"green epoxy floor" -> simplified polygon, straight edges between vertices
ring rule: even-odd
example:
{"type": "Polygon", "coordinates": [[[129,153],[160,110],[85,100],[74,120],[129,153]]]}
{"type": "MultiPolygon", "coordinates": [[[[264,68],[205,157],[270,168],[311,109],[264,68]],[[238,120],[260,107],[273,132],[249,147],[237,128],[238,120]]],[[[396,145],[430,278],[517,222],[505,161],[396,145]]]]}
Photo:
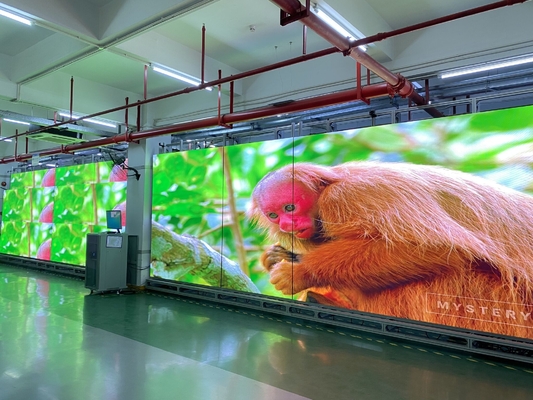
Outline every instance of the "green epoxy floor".
{"type": "Polygon", "coordinates": [[[149,294],[89,296],[81,281],[35,271],[0,265],[0,399],[18,400],[49,399],[73,400],[78,399],[118,400],[211,399],[295,399],[425,399],[480,399],[533,400],[533,368],[507,364],[416,345],[397,342],[356,332],[336,332],[329,328],[285,321],[273,315],[260,315],[254,312],[149,294]]]}

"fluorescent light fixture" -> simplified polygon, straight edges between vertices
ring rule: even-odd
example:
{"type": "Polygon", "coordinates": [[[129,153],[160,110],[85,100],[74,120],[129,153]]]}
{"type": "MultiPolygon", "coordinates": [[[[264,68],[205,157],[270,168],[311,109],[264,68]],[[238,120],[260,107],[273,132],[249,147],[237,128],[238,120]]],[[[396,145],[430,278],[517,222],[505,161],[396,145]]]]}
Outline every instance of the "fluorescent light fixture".
{"type": "MultiPolygon", "coordinates": [[[[192,76],[176,71],[164,68],[157,66],[153,66],[152,69],[156,72],[166,75],[173,78],[190,84],[194,86],[198,86],[201,84],[201,80],[192,76]]],[[[205,90],[212,91],[212,87],[206,87],[205,90]]]]}
{"type": "Polygon", "coordinates": [[[22,121],[15,120],[6,118],[3,118],[4,121],[18,124],[25,125],[29,126],[30,124],[30,123],[22,121]]]}
{"type": "Polygon", "coordinates": [[[4,138],[0,137],[0,141],[11,142],[12,142],[12,139],[6,138],[4,138]]]}
{"type": "MultiPolygon", "coordinates": [[[[316,5],[313,9],[315,15],[332,28],[337,32],[351,41],[355,41],[366,37],[364,35],[340,16],[337,12],[330,7],[323,3],[319,4],[321,5],[316,5]]],[[[360,49],[366,52],[367,48],[366,44],[358,47],[360,49]]]]}
{"type": "MultiPolygon", "coordinates": [[[[86,119],[82,119],[84,121],[96,124],[113,128],[116,128],[116,124],[111,123],[98,120],[90,118],[86,119]]],[[[61,112],[58,114],[65,117],[70,118],[70,114],[61,112]]],[[[76,120],[83,117],[72,114],[72,119],[76,120]]]]}
{"type": "Polygon", "coordinates": [[[111,123],[102,121],[89,118],[90,119],[84,119],[84,121],[85,121],[96,124],[113,128],[115,128],[118,126],[115,124],[111,123]]]}
{"type": "Polygon", "coordinates": [[[484,63],[456,69],[448,71],[443,72],[438,76],[442,79],[450,78],[464,75],[478,73],[487,71],[530,63],[533,63],[533,55],[527,55],[525,56],[517,57],[499,60],[499,61],[484,63]]]}
{"type": "Polygon", "coordinates": [[[32,25],[32,21],[28,19],[7,11],[0,9],[0,15],[4,16],[11,19],[30,26],[32,25]]]}
{"type": "Polygon", "coordinates": [[[48,164],[44,164],[49,167],[55,167],[53,168],[57,167],[57,164],[56,164],[46,163],[48,164]]]}

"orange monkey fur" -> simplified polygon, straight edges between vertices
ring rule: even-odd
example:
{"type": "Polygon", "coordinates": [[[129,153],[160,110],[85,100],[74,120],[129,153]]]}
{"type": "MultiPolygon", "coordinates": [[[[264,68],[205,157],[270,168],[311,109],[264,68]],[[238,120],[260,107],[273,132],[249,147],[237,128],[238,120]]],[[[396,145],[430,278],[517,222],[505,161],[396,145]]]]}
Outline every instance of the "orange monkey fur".
{"type": "Polygon", "coordinates": [[[397,163],[352,162],[332,167],[327,167],[304,163],[296,163],[269,174],[260,181],[254,190],[249,216],[269,232],[270,238],[280,243],[266,250],[262,258],[276,288],[287,295],[309,290],[323,303],[374,313],[512,336],[533,338],[533,197],[468,174],[439,167],[397,163]],[[263,214],[259,203],[262,196],[277,195],[268,189],[278,182],[290,182],[294,180],[318,193],[316,217],[319,231],[312,239],[299,239],[290,233],[283,232],[263,214]]]}

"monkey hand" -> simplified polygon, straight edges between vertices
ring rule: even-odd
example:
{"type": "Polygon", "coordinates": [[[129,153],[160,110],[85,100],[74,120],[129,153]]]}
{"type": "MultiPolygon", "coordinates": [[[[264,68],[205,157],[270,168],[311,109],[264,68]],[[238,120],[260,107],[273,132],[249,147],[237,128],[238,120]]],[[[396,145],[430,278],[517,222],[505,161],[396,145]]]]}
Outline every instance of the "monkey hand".
{"type": "Polygon", "coordinates": [[[261,262],[266,270],[270,271],[275,265],[283,261],[294,262],[299,262],[300,256],[296,254],[289,251],[283,247],[278,244],[274,244],[267,249],[261,256],[261,262]]]}
{"type": "Polygon", "coordinates": [[[308,287],[303,279],[298,278],[300,274],[298,274],[299,264],[286,261],[287,260],[282,260],[273,266],[270,271],[270,281],[276,289],[287,295],[297,294],[308,287]]]}

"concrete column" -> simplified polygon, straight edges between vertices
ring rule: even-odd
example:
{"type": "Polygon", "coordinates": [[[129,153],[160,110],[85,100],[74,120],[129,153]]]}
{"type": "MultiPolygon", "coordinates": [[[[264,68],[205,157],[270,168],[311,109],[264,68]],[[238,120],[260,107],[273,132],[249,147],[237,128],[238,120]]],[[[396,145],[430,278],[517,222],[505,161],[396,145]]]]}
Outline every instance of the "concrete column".
{"type": "MultiPolygon", "coordinates": [[[[126,232],[130,235],[134,235],[138,236],[137,265],[128,267],[128,283],[137,286],[144,286],[146,280],[149,276],[149,271],[151,255],[151,225],[153,161],[153,155],[159,153],[160,144],[166,143],[170,143],[171,136],[164,136],[143,140],[139,143],[130,143],[128,149],[128,166],[136,169],[140,174],[140,179],[136,180],[135,176],[128,177],[126,216],[126,232]]],[[[129,175],[134,175],[130,170],[129,175]]]]}

